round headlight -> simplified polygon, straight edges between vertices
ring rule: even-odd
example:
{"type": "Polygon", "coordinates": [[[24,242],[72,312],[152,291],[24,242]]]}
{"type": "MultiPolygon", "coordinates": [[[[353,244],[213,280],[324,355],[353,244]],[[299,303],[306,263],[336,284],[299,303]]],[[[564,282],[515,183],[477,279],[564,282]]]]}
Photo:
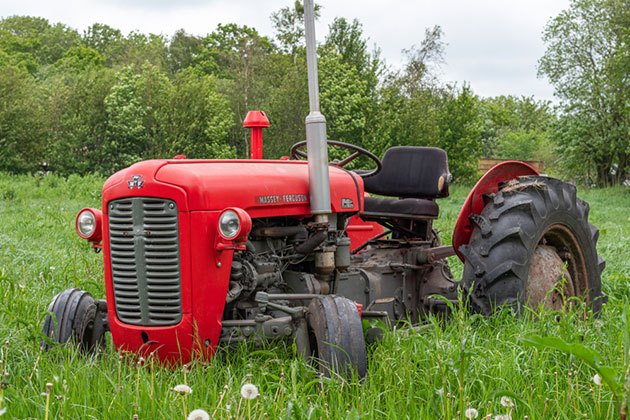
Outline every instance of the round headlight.
{"type": "Polygon", "coordinates": [[[78,235],[82,238],[94,243],[99,243],[102,238],[102,213],[100,210],[93,208],[83,208],[77,215],[75,225],[76,230],[78,235]]]}
{"type": "Polygon", "coordinates": [[[77,219],[77,228],[80,234],[85,237],[90,237],[94,232],[96,228],[96,220],[94,214],[88,210],[83,210],[79,215],[77,219]]]}
{"type": "Polygon", "coordinates": [[[224,238],[229,239],[233,239],[239,234],[241,226],[240,220],[236,212],[232,210],[225,210],[221,215],[219,221],[219,228],[220,232],[224,238]]]}

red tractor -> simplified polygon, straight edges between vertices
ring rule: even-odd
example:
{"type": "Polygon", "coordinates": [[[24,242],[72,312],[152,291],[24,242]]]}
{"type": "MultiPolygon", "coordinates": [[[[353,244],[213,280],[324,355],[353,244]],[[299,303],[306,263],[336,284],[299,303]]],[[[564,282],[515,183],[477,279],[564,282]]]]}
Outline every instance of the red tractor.
{"type": "Polygon", "coordinates": [[[101,346],[105,331],[110,331],[116,348],[144,355],[154,354],[166,362],[185,363],[194,358],[209,358],[218,346],[248,340],[294,339],[299,353],[317,357],[325,374],[332,370],[364,377],[367,365],[362,319],[382,320],[389,325],[423,322],[428,314],[448,313],[448,301],[455,302],[462,292],[473,310],[489,315],[499,306],[509,306],[518,312],[526,305],[561,305],[571,296],[583,296],[597,313],[603,302],[600,276],[603,265],[596,252],[597,229],[588,222],[588,204],[577,198],[574,186],[537,174],[533,168],[521,162],[506,162],[491,169],[470,192],[455,226],[452,246],[443,246],[432,224],[439,214],[438,200],[449,195],[450,175],[445,151],[427,147],[391,147],[382,158],[351,144],[325,141],[325,119],[319,112],[314,46],[306,1],[311,111],[306,120],[307,141],[293,145],[290,160],[262,160],[261,127],[268,124],[263,113],[253,113],[246,123],[252,130],[252,160],[192,160],[181,157],[140,162],[109,177],[102,189],[102,209],[83,208],[75,220],[78,234],[104,255],[106,300],[95,301],[89,293],[70,288],[56,296],[49,306],[43,332],[57,343],[73,339],[88,351],[101,346]],[[445,258],[456,254],[465,263],[463,281],[453,279],[445,258]],[[348,170],[348,164],[364,155],[374,163],[370,170],[348,170]],[[328,144],[348,150],[347,156],[328,164],[328,144]]]}

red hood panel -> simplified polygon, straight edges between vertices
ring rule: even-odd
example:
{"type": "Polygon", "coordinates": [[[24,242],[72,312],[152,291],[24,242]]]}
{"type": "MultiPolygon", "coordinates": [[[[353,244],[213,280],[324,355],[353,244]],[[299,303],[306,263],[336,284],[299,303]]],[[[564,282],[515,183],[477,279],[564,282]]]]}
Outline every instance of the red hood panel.
{"type": "MultiPolygon", "coordinates": [[[[155,174],[155,180],[177,186],[184,190],[188,198],[188,207],[189,211],[210,210],[221,210],[227,207],[239,207],[249,212],[252,217],[295,215],[310,215],[308,168],[306,162],[296,161],[262,160],[171,160],[159,168],[155,174]]],[[[331,203],[333,212],[357,212],[362,206],[362,182],[358,177],[338,168],[330,167],[331,203]]]]}

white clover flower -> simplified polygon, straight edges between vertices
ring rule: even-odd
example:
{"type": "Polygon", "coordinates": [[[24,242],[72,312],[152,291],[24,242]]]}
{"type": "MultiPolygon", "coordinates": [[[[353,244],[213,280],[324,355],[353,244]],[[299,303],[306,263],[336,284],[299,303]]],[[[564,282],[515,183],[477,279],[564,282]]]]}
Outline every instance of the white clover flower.
{"type": "Polygon", "coordinates": [[[188,414],[187,420],[209,420],[210,416],[205,410],[201,409],[195,409],[188,414]]]}
{"type": "Polygon", "coordinates": [[[595,374],[593,378],[593,381],[597,386],[601,386],[602,384],[602,379],[600,375],[599,374],[595,374]]]}
{"type": "Polygon", "coordinates": [[[468,419],[473,419],[478,417],[478,412],[476,409],[472,408],[468,408],[465,412],[465,417],[468,419]]]}
{"type": "Polygon", "coordinates": [[[502,396],[500,402],[503,407],[514,407],[514,404],[510,398],[506,396],[502,396]]]}
{"type": "Polygon", "coordinates": [[[192,393],[192,389],[187,385],[183,384],[178,384],[173,388],[171,389],[175,392],[181,395],[191,394],[192,393]]]}
{"type": "Polygon", "coordinates": [[[259,394],[258,389],[255,385],[250,383],[247,383],[242,386],[240,391],[242,398],[249,400],[255,399],[259,394]]]}

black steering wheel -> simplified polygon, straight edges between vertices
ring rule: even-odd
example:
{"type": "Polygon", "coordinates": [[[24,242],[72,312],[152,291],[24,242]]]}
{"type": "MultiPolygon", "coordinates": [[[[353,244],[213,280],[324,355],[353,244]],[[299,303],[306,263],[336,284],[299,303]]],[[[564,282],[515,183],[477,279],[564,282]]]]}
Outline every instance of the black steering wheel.
{"type": "MultiPolygon", "coordinates": [[[[355,170],[354,172],[363,178],[375,175],[382,170],[382,165],[381,160],[371,152],[355,145],[343,142],[332,140],[327,140],[327,144],[349,150],[353,153],[341,160],[335,160],[330,162],[329,164],[342,168],[361,156],[366,156],[375,163],[376,167],[368,170],[355,170]]],[[[299,160],[307,160],[307,152],[305,151],[307,142],[305,141],[301,141],[296,143],[291,147],[290,152],[292,159],[299,160]]]]}

